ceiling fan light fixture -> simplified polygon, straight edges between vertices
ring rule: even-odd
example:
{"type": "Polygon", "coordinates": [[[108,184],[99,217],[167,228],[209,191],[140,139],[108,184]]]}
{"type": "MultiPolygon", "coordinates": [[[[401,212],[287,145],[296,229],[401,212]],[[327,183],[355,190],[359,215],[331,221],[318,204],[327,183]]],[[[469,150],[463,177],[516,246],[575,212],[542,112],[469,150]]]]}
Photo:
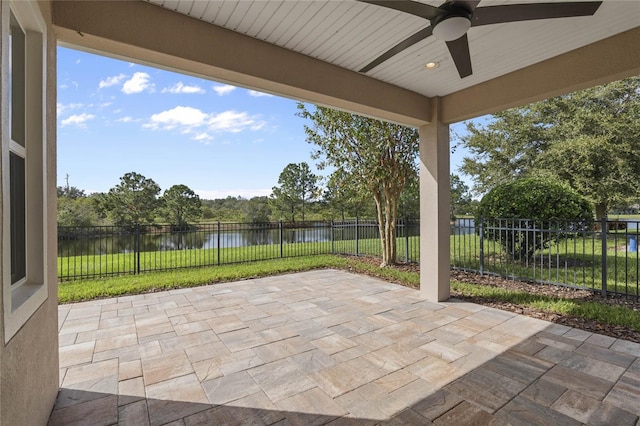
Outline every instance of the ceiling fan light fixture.
{"type": "Polygon", "coordinates": [[[442,41],[452,41],[458,39],[467,33],[471,26],[471,22],[468,17],[459,15],[450,15],[444,17],[433,24],[432,32],[433,36],[442,41]]]}

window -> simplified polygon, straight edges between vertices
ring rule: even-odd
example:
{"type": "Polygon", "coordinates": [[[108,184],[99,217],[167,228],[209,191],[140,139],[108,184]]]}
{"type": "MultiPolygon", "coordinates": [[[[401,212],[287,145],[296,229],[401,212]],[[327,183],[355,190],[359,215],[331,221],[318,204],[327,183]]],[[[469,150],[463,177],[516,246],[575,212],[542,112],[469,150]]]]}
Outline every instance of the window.
{"type": "Polygon", "coordinates": [[[26,154],[25,145],[25,52],[25,34],[12,11],[10,15],[9,50],[9,87],[10,163],[9,171],[10,189],[9,197],[10,205],[11,285],[21,282],[26,278],[26,238],[25,219],[26,215],[25,202],[25,158],[26,154]]]}
{"type": "Polygon", "coordinates": [[[23,158],[11,152],[10,157],[10,215],[11,233],[10,237],[11,249],[11,284],[13,285],[20,282],[26,278],[26,244],[25,219],[26,215],[25,206],[25,162],[23,158]]]}
{"type": "Polygon", "coordinates": [[[8,49],[2,52],[2,92],[7,94],[8,103],[3,104],[2,137],[2,281],[5,342],[9,341],[37,310],[48,297],[46,250],[48,238],[47,230],[46,175],[47,156],[46,145],[45,83],[46,75],[46,27],[37,2],[0,1],[3,39],[8,40],[8,49]]]}

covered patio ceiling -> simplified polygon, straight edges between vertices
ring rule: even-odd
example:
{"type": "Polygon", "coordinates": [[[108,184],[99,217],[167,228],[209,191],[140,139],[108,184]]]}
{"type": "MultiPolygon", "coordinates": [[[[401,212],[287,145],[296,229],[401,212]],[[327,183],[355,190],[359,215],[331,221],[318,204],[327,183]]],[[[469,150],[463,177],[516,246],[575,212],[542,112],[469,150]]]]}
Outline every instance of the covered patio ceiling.
{"type": "MultiPolygon", "coordinates": [[[[412,9],[441,5],[442,1],[394,2],[315,0],[309,1],[149,0],[124,2],[82,1],[58,1],[53,3],[53,19],[60,44],[94,51],[307,101],[341,108],[415,126],[431,122],[431,98],[441,97],[441,122],[450,123],[640,73],[640,1],[619,1],[591,2],[596,10],[594,14],[548,19],[526,20],[530,9],[525,9],[518,22],[474,24],[467,32],[471,75],[461,77],[446,43],[433,36],[424,37],[368,70],[362,71],[377,58],[414,34],[429,34],[434,25],[412,9]],[[438,64],[435,69],[424,68],[429,61],[438,64]]],[[[480,17],[490,9],[515,2],[483,0],[450,2],[472,9],[480,17]]],[[[524,0],[517,3],[538,3],[544,9],[541,1],[524,0]]]]}

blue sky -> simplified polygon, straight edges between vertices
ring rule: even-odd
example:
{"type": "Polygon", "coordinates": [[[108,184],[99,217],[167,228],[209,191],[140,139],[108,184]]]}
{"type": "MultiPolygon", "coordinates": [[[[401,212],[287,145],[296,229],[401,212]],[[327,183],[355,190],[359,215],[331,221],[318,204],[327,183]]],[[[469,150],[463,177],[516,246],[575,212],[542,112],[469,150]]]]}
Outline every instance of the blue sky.
{"type": "MultiPolygon", "coordinates": [[[[306,142],[303,127],[306,121],[296,116],[296,101],[233,86],[65,48],[58,47],[58,165],[57,178],[58,186],[64,186],[68,174],[69,184],[88,192],[105,192],[119,183],[119,178],[127,172],[135,171],[157,182],[163,191],[176,184],[187,185],[204,199],[222,198],[230,195],[248,197],[270,194],[286,164],[305,161],[315,170],[310,154],[313,147],[306,142]]],[[[451,170],[455,173],[464,153],[458,149],[451,157],[451,170]]],[[[461,132],[465,127],[460,123],[451,126],[455,132],[461,132]]]]}

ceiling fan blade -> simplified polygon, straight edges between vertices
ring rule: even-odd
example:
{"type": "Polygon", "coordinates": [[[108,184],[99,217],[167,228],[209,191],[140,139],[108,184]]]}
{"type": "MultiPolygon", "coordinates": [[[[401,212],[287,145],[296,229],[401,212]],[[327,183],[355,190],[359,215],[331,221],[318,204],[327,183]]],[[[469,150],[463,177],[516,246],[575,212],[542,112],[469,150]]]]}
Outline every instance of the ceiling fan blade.
{"type": "Polygon", "coordinates": [[[456,40],[446,42],[448,48],[461,78],[464,78],[472,74],[472,68],[467,34],[464,35],[456,40]]]}
{"type": "Polygon", "coordinates": [[[430,20],[444,13],[444,12],[437,7],[415,1],[407,0],[359,0],[361,2],[385,7],[410,14],[430,20]]]}
{"type": "Polygon", "coordinates": [[[396,45],[367,65],[358,72],[365,73],[369,71],[392,57],[404,50],[408,48],[416,43],[421,41],[432,35],[432,28],[433,27],[429,26],[414,34],[396,45]]]}
{"type": "Polygon", "coordinates": [[[474,11],[472,21],[472,26],[477,26],[512,22],[533,20],[584,16],[590,16],[596,13],[603,1],[593,1],[590,2],[539,3],[525,4],[511,4],[496,6],[491,6],[478,8],[474,11]]]}
{"type": "Polygon", "coordinates": [[[476,8],[480,0],[451,0],[453,1],[449,1],[445,4],[448,6],[452,6],[454,8],[462,8],[470,12],[473,12],[476,8]]]}

